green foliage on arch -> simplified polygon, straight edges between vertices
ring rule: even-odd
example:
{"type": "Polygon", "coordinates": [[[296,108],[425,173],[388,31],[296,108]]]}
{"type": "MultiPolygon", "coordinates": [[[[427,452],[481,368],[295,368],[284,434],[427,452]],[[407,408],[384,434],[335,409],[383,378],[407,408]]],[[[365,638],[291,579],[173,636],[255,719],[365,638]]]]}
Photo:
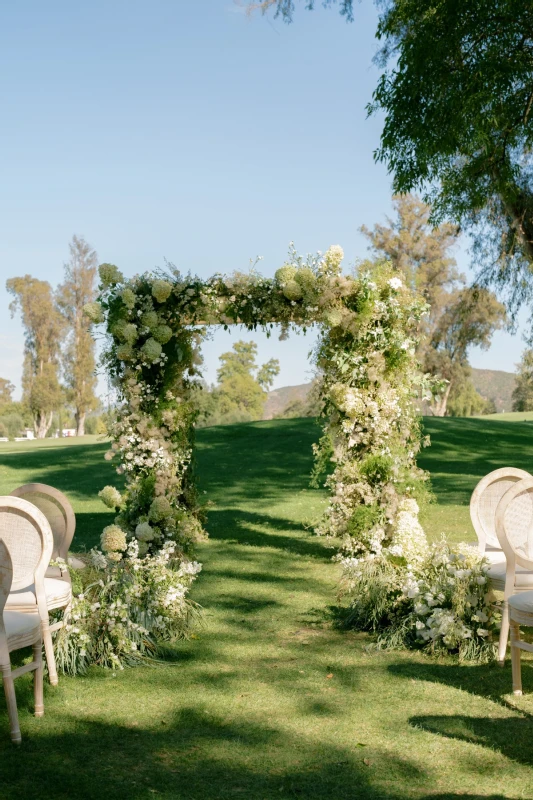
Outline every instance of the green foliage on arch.
{"type": "MultiPolygon", "coordinates": [[[[334,245],[324,254],[302,258],[294,250],[272,280],[253,271],[203,280],[171,270],[168,274],[148,273],[126,281],[114,265],[102,264],[99,302],[87,306],[86,313],[96,323],[105,321],[107,345],[102,359],[117,391],[119,403],[116,419],[109,430],[113,443],[107,457],[118,459],[117,471],[126,477],[126,490],[122,496],[109,486],[101,493],[103,501],[118,509],[115,524],[102,533],[102,551],[92,555],[95,566],[128,583],[134,565],[137,574],[164,562],[165,597],[146,596],[157,610],[156,619],[140,611],[133,615],[135,624],[142,625],[145,651],[156,640],[176,634],[176,618],[188,618],[187,591],[200,566],[190,560],[196,543],[204,537],[204,514],[195,488],[193,464],[195,394],[198,390],[199,366],[198,348],[207,325],[240,325],[250,330],[281,324],[284,335],[294,328],[320,325],[321,332],[314,356],[318,372],[325,433],[316,447],[315,480],[322,466],[328,466],[326,484],[332,496],[316,533],[334,538],[339,543],[340,557],[349,572],[355,557],[374,556],[393,543],[402,509],[425,492],[426,476],[415,466],[421,436],[413,399],[423,382],[415,355],[419,322],[428,309],[424,301],[409,289],[387,261],[345,276],[341,271],[342,249],[334,245]]],[[[129,615],[124,611],[122,644],[110,643],[115,658],[123,659],[127,649],[129,615]]],[[[140,648],[136,629],[136,653],[140,648]]]]}

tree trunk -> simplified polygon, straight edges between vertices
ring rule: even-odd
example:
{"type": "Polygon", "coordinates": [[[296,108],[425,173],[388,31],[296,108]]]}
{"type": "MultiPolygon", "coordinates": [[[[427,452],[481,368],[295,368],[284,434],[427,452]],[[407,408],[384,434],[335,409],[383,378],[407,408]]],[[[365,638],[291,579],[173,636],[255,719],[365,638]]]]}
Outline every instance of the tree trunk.
{"type": "Polygon", "coordinates": [[[440,417],[444,417],[446,413],[447,408],[447,404],[451,388],[451,382],[449,382],[446,387],[444,393],[436,399],[434,404],[431,409],[434,416],[440,417]]]}
{"type": "Polygon", "coordinates": [[[76,436],[85,436],[85,427],[86,411],[76,411],[75,415],[76,423],[76,436]]]}
{"type": "Polygon", "coordinates": [[[53,412],[45,413],[47,412],[39,412],[34,420],[34,427],[36,438],[41,439],[45,438],[52,422],[53,416],[53,412]]]}

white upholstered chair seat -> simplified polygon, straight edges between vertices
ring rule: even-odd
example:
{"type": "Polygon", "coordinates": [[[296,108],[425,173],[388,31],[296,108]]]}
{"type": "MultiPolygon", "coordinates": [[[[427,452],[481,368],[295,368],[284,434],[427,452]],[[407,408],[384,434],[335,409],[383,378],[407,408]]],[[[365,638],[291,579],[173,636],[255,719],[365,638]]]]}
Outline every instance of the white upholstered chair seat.
{"type": "Polygon", "coordinates": [[[508,604],[511,608],[523,613],[533,613],[533,590],[519,593],[508,598],[508,604]]]}
{"type": "MultiPolygon", "coordinates": [[[[48,609],[60,608],[66,606],[70,602],[71,596],[71,587],[69,583],[55,578],[44,578],[44,586],[48,609]]],[[[34,584],[24,589],[9,593],[5,608],[9,610],[18,609],[26,611],[28,609],[36,606],[36,598],[34,584]]]]}
{"type": "Polygon", "coordinates": [[[40,634],[40,619],[37,612],[33,613],[23,613],[15,611],[4,611],[3,618],[8,640],[15,637],[24,636],[30,634],[36,639],[40,634]]]}
{"type": "MultiPolygon", "coordinates": [[[[507,565],[504,560],[503,562],[495,563],[488,568],[487,573],[492,582],[495,589],[504,591],[507,565]]],[[[515,588],[519,590],[526,588],[533,588],[533,572],[518,566],[515,573],[515,588]]]]}

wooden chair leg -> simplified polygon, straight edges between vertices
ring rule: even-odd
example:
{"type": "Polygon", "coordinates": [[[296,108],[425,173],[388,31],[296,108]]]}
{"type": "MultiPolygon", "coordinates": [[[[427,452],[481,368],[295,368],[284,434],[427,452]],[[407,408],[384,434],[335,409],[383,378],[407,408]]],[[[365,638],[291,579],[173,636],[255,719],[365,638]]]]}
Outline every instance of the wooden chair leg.
{"type": "Polygon", "coordinates": [[[507,601],[504,601],[502,611],[502,615],[497,658],[499,666],[504,666],[509,634],[509,607],[507,601]]]}
{"type": "Polygon", "coordinates": [[[43,667],[42,644],[41,640],[33,645],[33,659],[38,665],[34,672],[34,695],[35,717],[42,717],[44,713],[43,688],[43,667]]]}
{"type": "Polygon", "coordinates": [[[14,681],[11,675],[11,664],[1,666],[2,672],[4,689],[8,711],[10,726],[10,732],[12,741],[17,744],[21,744],[21,734],[19,724],[16,697],[14,685],[14,681]]]}
{"type": "Polygon", "coordinates": [[[513,695],[522,695],[520,647],[518,645],[520,641],[520,631],[519,624],[512,619],[510,623],[511,637],[511,650],[513,695]]]}
{"type": "Polygon", "coordinates": [[[47,663],[49,676],[50,685],[58,685],[58,679],[51,633],[48,624],[42,624],[42,632],[47,663]]]}

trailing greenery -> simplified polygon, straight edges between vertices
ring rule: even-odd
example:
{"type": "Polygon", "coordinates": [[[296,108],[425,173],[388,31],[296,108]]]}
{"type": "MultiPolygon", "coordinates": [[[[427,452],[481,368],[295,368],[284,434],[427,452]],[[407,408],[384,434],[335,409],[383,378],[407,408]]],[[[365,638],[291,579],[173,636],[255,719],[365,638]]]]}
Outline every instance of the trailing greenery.
{"type": "MultiPolygon", "coordinates": [[[[417,327],[427,308],[386,262],[358,275],[342,275],[343,248],[332,246],[325,254],[301,258],[292,247],[288,260],[276,273],[274,279],[265,279],[252,270],[249,274],[217,275],[206,282],[174,271],[170,274],[146,273],[127,282],[114,264],[100,265],[100,299],[86,306],[86,313],[94,323],[106,321],[107,345],[102,361],[116,386],[120,405],[109,432],[114,442],[106,457],[121,459],[116,471],[127,479],[123,495],[108,487],[101,492],[102,500],[118,512],[114,525],[106,527],[102,535],[101,567],[112,570],[123,562],[127,574],[133,546],[141,568],[171,546],[173,568],[180,571],[203,536],[203,517],[191,469],[199,376],[197,347],[207,324],[240,324],[249,330],[281,323],[284,336],[292,327],[321,323],[322,335],[315,359],[322,376],[317,389],[326,420],[326,434],[317,450],[317,463],[324,463],[333,446],[334,473],[326,480],[334,495],[318,532],[343,539],[342,553],[372,552],[396,531],[400,500],[414,495],[425,478],[414,463],[419,447],[419,427],[412,400],[420,382],[415,354],[417,327]],[[362,510],[371,505],[373,516],[362,510]]],[[[252,354],[243,343],[235,354],[227,354],[219,375],[223,384],[235,377],[235,361],[241,378],[251,364],[252,354]]],[[[256,379],[267,386],[277,365],[273,361],[261,369],[256,379]]],[[[117,641],[112,647],[118,660],[123,656],[124,647],[117,641]]],[[[165,612],[170,619],[175,611],[169,606],[165,612]]],[[[102,593],[102,606],[112,599],[102,593]]],[[[126,609],[123,614],[132,622],[134,618],[126,609]]],[[[146,629],[157,638],[154,625],[146,629]]],[[[173,629],[171,618],[165,628],[173,629]]]]}

